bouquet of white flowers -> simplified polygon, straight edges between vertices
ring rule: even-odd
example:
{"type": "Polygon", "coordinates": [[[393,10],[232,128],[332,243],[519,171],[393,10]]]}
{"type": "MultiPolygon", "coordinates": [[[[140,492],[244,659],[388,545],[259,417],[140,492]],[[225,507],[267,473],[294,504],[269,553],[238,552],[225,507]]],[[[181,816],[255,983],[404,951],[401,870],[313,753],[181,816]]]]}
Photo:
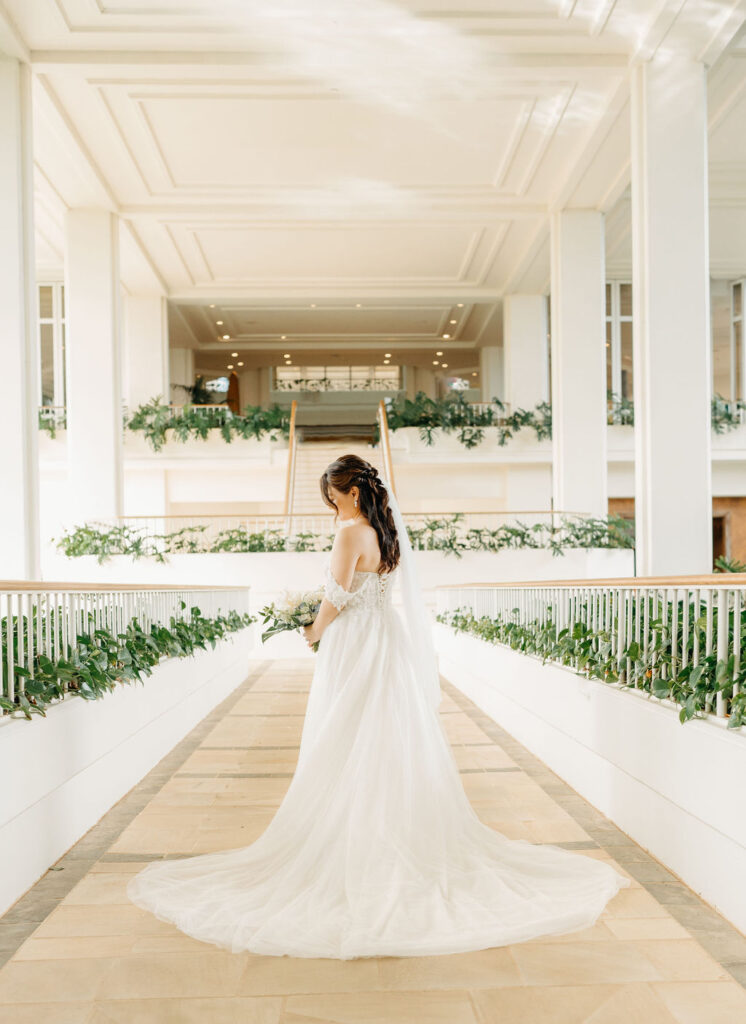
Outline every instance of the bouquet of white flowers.
{"type": "MultiPolygon", "coordinates": [[[[272,636],[280,632],[297,629],[307,625],[311,625],[316,619],[324,594],[324,587],[312,591],[303,593],[285,591],[281,599],[266,606],[260,610],[265,625],[271,624],[262,634],[263,643],[272,636]]],[[[313,646],[314,651],[318,650],[318,641],[313,646]]]]}

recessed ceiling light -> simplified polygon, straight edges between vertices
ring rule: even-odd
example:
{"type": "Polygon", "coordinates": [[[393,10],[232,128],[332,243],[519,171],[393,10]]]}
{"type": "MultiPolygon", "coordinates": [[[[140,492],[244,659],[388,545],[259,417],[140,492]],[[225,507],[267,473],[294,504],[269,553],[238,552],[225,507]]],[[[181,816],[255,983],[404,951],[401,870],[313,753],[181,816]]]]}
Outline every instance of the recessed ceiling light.
{"type": "Polygon", "coordinates": [[[224,323],[224,321],[220,320],[218,321],[216,321],[216,323],[218,326],[222,326],[224,323]]]}
{"type": "Polygon", "coordinates": [[[451,319],[450,322],[450,324],[454,325],[457,324],[457,320],[455,319],[451,319]]]}
{"type": "Polygon", "coordinates": [[[446,339],[450,339],[451,335],[448,333],[446,333],[442,335],[443,339],[448,340],[446,339]]]}
{"type": "Polygon", "coordinates": [[[356,308],[361,308],[362,304],[358,303],[356,304],[356,308]]]}
{"type": "Polygon", "coordinates": [[[229,334],[225,334],[222,336],[223,340],[230,340],[230,336],[229,334]]]}
{"type": "Polygon", "coordinates": [[[438,356],[442,356],[443,355],[443,351],[436,351],[436,355],[438,356]]]}
{"type": "Polygon", "coordinates": [[[384,365],[390,365],[390,360],[384,360],[384,365]]]}
{"type": "Polygon", "coordinates": [[[457,306],[459,308],[463,308],[464,304],[462,303],[458,303],[457,306]]]}
{"type": "Polygon", "coordinates": [[[215,308],[215,304],[211,304],[210,303],[209,308],[215,308]]]}
{"type": "Polygon", "coordinates": [[[472,371],[472,376],[475,377],[477,376],[477,372],[475,370],[473,373],[472,371]]]}
{"type": "Polygon", "coordinates": [[[389,353],[385,353],[385,358],[391,358],[391,354],[389,353]]]}
{"type": "Polygon", "coordinates": [[[290,354],[284,354],[283,358],[288,359],[290,359],[291,358],[290,354]]]}
{"type": "Polygon", "coordinates": [[[310,308],[316,308],[316,304],[310,304],[310,308]]]}
{"type": "Polygon", "coordinates": [[[232,370],[234,368],[233,364],[228,364],[227,369],[232,370]]]}
{"type": "Polygon", "coordinates": [[[236,364],[240,367],[244,365],[244,362],[242,361],[240,361],[236,364]]]}
{"type": "Polygon", "coordinates": [[[447,368],[448,366],[448,364],[447,363],[443,363],[442,366],[443,368],[447,368]]]}
{"type": "Polygon", "coordinates": [[[281,338],[281,340],[286,340],[286,337],[288,336],[282,335],[281,338]]]}
{"type": "Polygon", "coordinates": [[[232,352],[232,357],[237,357],[238,355],[238,353],[236,352],[232,352]]]}
{"type": "Polygon", "coordinates": [[[437,360],[433,360],[433,365],[437,366],[438,364],[439,366],[439,361],[437,360]]]}

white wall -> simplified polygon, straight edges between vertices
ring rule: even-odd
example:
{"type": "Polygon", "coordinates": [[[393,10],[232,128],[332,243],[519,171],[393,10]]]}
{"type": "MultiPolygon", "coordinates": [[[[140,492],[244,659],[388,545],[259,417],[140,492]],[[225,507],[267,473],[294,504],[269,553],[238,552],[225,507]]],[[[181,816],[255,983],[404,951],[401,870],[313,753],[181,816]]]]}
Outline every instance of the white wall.
{"type": "Polygon", "coordinates": [[[45,718],[3,720],[0,726],[0,772],[6,781],[0,813],[0,914],[6,910],[196,725],[247,677],[255,625],[219,642],[214,650],[202,651],[189,658],[173,658],[162,661],[142,684],[123,685],[95,702],[72,697],[49,709],[45,718]]]}
{"type": "Polygon", "coordinates": [[[746,876],[746,818],[739,810],[739,782],[746,772],[746,729],[726,730],[724,722],[695,720],[681,725],[676,705],[576,675],[572,670],[553,665],[437,625],[435,629],[441,669],[445,677],[586,799],[740,929],[746,932],[746,887],[739,880],[746,876]]]}

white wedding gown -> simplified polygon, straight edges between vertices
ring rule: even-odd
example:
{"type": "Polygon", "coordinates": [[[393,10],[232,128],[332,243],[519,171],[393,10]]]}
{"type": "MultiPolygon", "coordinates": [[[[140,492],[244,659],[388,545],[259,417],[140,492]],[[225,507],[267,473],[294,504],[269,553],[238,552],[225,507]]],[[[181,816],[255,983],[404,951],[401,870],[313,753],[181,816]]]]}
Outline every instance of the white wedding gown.
{"type": "Polygon", "coordinates": [[[417,685],[413,651],[402,619],[390,600],[393,575],[356,572],[349,592],[342,590],[327,568],[327,597],[342,610],[323,634],[312,682],[296,771],[284,798],[267,830],[250,846],[176,860],[151,862],[130,880],[126,892],[132,901],[193,937],[231,950],[273,955],[338,958],[443,954],[482,949],[585,928],[596,920],[609,900],[631,880],[607,863],[551,845],[507,838],[481,822],[465,795],[455,760],[437,713],[417,685]]]}

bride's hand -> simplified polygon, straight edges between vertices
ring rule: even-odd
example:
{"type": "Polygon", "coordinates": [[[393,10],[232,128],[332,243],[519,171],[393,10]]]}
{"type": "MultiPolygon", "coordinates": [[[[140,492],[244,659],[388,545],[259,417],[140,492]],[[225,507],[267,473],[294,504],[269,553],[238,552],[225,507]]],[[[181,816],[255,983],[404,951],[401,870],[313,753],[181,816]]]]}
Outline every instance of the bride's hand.
{"type": "Polygon", "coordinates": [[[308,646],[312,647],[314,643],[318,642],[321,638],[314,633],[313,625],[302,627],[303,636],[308,646]]]}

